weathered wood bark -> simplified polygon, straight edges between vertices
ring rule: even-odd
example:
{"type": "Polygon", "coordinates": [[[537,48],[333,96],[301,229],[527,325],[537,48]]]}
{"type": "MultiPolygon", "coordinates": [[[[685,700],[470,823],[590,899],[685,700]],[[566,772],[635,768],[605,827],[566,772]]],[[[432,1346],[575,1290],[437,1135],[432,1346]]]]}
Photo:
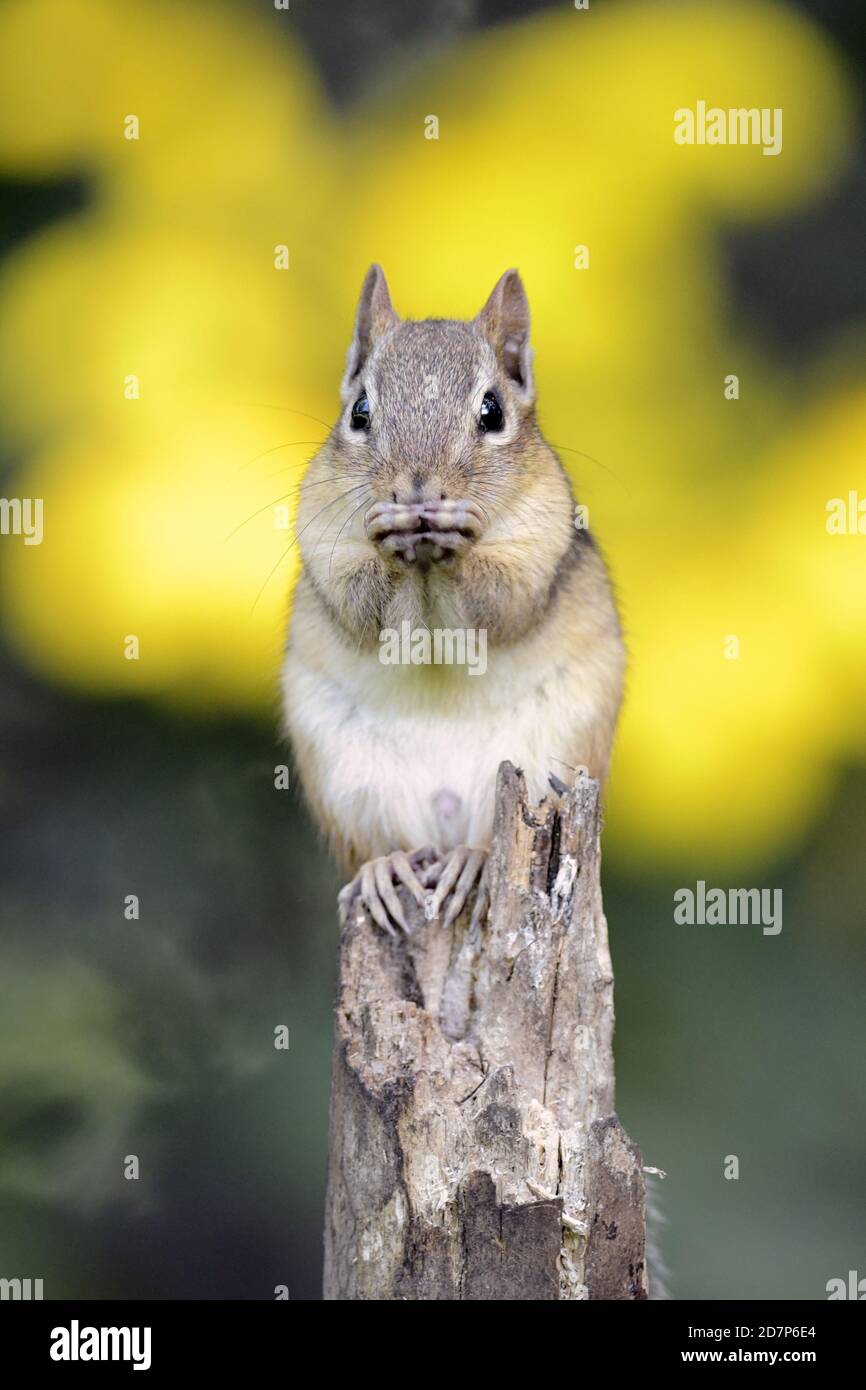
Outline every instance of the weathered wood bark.
{"type": "Polygon", "coordinates": [[[487,925],[472,933],[466,916],[448,932],[414,914],[412,936],[390,939],[360,909],[342,935],[333,1068],[325,1242],[325,1298],[354,1299],[645,1299],[645,1190],[641,1156],[614,1114],[612,973],[599,882],[599,811],[597,783],[583,775],[559,804],[528,805],[523,775],[505,762],[500,766],[490,874],[491,908],[487,925]]]}

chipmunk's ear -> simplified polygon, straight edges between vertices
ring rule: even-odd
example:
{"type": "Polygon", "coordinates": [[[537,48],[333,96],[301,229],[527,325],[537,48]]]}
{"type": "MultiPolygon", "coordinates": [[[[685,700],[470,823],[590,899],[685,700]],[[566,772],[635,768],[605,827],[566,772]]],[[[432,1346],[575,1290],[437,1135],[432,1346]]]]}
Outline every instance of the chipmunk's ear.
{"type": "Polygon", "coordinates": [[[531,367],[532,353],[529,341],[530,323],[529,303],[523,283],[517,270],[512,269],[505,272],[495,286],[487,302],[476,318],[476,323],[489,341],[502,365],[517,387],[518,393],[528,405],[534,398],[534,386],[531,367]]]}
{"type": "Polygon", "coordinates": [[[378,264],[373,264],[368,271],[363,284],[356,314],[354,337],[348,352],[343,383],[343,394],[350,392],[360,375],[375,342],[386,331],[400,322],[399,317],[393,308],[387,283],[383,270],[378,264]]]}

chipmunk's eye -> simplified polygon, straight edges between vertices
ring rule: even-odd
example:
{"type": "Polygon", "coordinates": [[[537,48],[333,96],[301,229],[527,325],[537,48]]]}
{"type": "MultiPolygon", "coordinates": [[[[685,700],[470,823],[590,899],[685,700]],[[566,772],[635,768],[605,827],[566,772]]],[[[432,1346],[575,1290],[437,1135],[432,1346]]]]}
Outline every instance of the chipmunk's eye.
{"type": "Polygon", "coordinates": [[[370,409],[367,395],[364,392],[356,401],[352,407],[350,421],[352,430],[369,429],[370,423],[370,409]]]}
{"type": "Polygon", "coordinates": [[[502,407],[496,394],[492,391],[485,393],[482,401],[479,422],[480,432],[499,432],[503,427],[504,419],[502,407]]]}

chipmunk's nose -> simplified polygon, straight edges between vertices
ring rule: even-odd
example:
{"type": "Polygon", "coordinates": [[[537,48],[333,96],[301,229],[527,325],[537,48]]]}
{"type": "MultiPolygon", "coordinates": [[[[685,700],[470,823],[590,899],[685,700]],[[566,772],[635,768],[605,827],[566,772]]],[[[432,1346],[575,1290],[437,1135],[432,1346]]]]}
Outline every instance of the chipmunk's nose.
{"type": "Polygon", "coordinates": [[[392,475],[388,500],[398,505],[409,507],[424,507],[435,506],[447,500],[450,494],[445,470],[440,471],[437,467],[423,468],[410,464],[404,466],[392,475]]]}
{"type": "Polygon", "coordinates": [[[418,472],[395,480],[391,496],[391,500],[398,505],[408,507],[421,507],[428,499],[428,490],[425,486],[423,478],[418,472]]]}

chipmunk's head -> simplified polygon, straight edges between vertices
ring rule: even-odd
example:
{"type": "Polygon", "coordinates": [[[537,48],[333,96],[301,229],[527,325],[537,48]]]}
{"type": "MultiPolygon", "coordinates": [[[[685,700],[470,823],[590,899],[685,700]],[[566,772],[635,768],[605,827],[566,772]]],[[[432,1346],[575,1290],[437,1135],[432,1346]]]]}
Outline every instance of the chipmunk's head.
{"type": "Polygon", "coordinates": [[[471,321],[436,320],[402,321],[394,310],[383,271],[375,264],[364,279],[342,389],[343,412],[332,436],[332,447],[346,472],[368,480],[370,503],[363,515],[368,540],[398,562],[423,569],[450,560],[481,537],[495,512],[500,512],[518,492],[532,459],[532,446],[539,438],[535,421],[528,302],[520,276],[514,269],[503,274],[480,313],[471,321]]]}
{"type": "Polygon", "coordinates": [[[297,518],[297,537],[307,581],[333,617],[350,633],[374,641],[379,630],[404,621],[448,626],[473,589],[489,630],[514,636],[541,605],[574,538],[574,504],[568,477],[536,424],[527,296],[516,270],[505,272],[474,320],[402,321],[394,310],[382,270],[374,264],[364,280],[342,386],[341,415],[304,476],[297,518]],[[495,579],[508,571],[507,584],[495,579]]]}

